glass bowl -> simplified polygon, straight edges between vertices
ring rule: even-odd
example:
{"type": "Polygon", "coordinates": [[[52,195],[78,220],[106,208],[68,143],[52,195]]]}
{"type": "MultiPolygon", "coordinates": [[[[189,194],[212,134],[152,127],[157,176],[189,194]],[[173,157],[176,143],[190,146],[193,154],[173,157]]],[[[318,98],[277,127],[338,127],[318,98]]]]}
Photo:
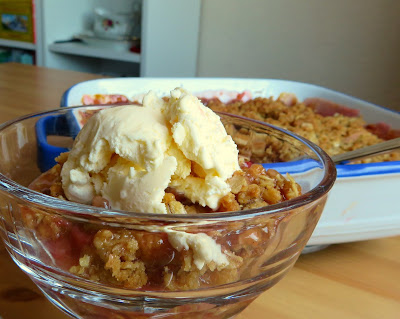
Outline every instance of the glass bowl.
{"type": "Polygon", "coordinates": [[[302,188],[301,196],[276,204],[242,211],[188,215],[162,215],[111,210],[74,203],[45,195],[31,190],[27,186],[40,175],[47,155],[53,157],[58,148],[69,147],[81,126],[79,115],[93,113],[97,106],[67,108],[26,116],[0,125],[0,147],[2,154],[0,165],[0,233],[7,249],[15,262],[35,283],[52,303],[74,318],[230,318],[244,309],[260,294],[275,285],[293,266],[311,235],[322,213],[328,193],[336,178],[336,169],[328,155],[315,145],[293,134],[264,123],[228,114],[219,114],[228,132],[237,143],[240,153],[253,163],[259,163],[283,173],[289,172],[302,188]],[[174,250],[168,242],[166,229],[194,234],[201,233],[236,255],[235,266],[222,269],[204,270],[181,266],[191,256],[174,250]],[[45,120],[48,146],[43,149],[38,127],[45,120]],[[142,267],[148,279],[140,288],[130,288],[132,282],[142,280],[137,271],[142,267]],[[132,251],[134,242],[139,247],[136,256],[132,251]],[[89,254],[95,249],[99,253],[95,256],[89,254]],[[50,124],[46,120],[57,119],[50,124]]]}

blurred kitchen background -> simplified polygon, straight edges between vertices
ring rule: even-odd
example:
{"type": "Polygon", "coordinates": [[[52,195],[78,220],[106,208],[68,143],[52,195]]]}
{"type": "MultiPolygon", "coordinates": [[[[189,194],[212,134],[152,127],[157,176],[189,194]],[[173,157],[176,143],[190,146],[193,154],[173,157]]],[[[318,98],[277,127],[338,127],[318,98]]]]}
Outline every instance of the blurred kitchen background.
{"type": "Polygon", "coordinates": [[[240,77],[285,79],[316,84],[349,94],[380,105],[400,110],[400,0],[338,0],[334,1],[304,0],[91,0],[0,0],[0,62],[12,61],[49,67],[118,76],[183,77],[240,77]]]}

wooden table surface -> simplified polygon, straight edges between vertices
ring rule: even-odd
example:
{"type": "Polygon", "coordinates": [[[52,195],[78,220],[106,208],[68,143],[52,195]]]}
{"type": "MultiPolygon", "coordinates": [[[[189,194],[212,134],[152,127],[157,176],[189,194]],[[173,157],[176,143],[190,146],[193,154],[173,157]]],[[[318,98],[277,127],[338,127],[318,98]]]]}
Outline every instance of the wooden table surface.
{"type": "MultiPolygon", "coordinates": [[[[274,287],[257,298],[237,319],[278,318],[296,319],[331,318],[337,319],[368,318],[396,319],[400,318],[400,237],[392,237],[330,246],[323,251],[301,256],[294,267],[285,278],[274,287]]],[[[0,65],[0,123],[28,113],[57,108],[62,94],[68,87],[78,82],[101,77],[97,75],[35,67],[11,63],[0,65]]],[[[26,275],[13,263],[5,250],[4,246],[0,243],[0,316],[4,319],[65,319],[69,318],[48,302],[26,275]]]]}

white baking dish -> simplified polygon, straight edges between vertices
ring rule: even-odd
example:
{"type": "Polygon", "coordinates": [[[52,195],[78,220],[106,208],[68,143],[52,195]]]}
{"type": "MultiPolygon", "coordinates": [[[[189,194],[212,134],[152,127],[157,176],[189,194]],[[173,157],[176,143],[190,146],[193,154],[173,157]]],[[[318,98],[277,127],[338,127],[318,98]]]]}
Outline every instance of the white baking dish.
{"type": "MultiPolygon", "coordinates": [[[[400,189],[400,161],[392,162],[350,165],[337,165],[338,178],[331,192],[323,214],[310,240],[308,245],[321,245],[363,240],[396,235],[400,235],[400,207],[398,199],[398,193],[400,189]]],[[[176,87],[183,87],[191,92],[203,95],[219,92],[225,92],[222,99],[231,97],[230,93],[235,94],[239,92],[248,91],[252,97],[262,96],[267,97],[271,96],[276,97],[283,92],[294,93],[300,101],[310,97],[318,97],[327,99],[359,110],[364,119],[369,123],[384,122],[396,129],[400,129],[400,113],[358,99],[332,90],[314,85],[290,81],[265,79],[195,78],[114,78],[94,80],[78,83],[67,90],[62,97],[61,106],[73,106],[82,104],[82,96],[86,94],[121,94],[131,99],[150,90],[156,91],[159,95],[164,95],[176,87]]]]}

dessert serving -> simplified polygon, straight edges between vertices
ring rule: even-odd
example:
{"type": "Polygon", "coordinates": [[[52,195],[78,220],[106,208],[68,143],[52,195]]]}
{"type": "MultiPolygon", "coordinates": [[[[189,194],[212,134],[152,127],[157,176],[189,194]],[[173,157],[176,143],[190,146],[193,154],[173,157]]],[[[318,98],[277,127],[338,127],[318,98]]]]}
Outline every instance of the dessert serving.
{"type": "MultiPolygon", "coordinates": [[[[199,99],[182,89],[174,89],[167,102],[151,92],[144,97],[143,106],[125,105],[105,107],[102,111],[90,106],[73,109],[62,109],[16,120],[0,126],[0,147],[6,151],[0,169],[1,234],[12,257],[54,304],[73,316],[81,318],[156,318],[160,317],[197,318],[229,318],[242,310],[258,295],[278,282],[293,265],[315,228],[336,175],[334,165],[324,152],[307,141],[266,124],[231,115],[218,115],[203,105],[199,99]],[[59,118],[54,128],[57,135],[74,137],[70,152],[58,155],[56,166],[40,174],[38,159],[38,141],[34,133],[36,124],[45,117],[59,118]],[[75,110],[91,115],[77,136],[66,124],[75,110]],[[298,154],[300,159],[283,164],[281,154],[298,154]],[[281,171],[293,166],[297,168],[293,175],[281,171]],[[313,166],[303,166],[304,160],[313,166]],[[13,143],[18,135],[19,144],[13,143]]],[[[55,138],[52,146],[58,146],[55,138]]]]}
{"type": "MultiPolygon", "coordinates": [[[[275,99],[271,97],[266,98],[260,97],[246,101],[232,101],[226,104],[217,99],[208,100],[207,105],[215,111],[232,113],[263,121],[286,129],[308,139],[322,148],[331,156],[340,154],[379,143],[383,141],[395,138],[400,136],[400,129],[394,129],[384,123],[368,124],[360,115],[359,110],[353,109],[325,99],[317,98],[308,98],[301,103],[293,93],[282,93],[275,99]]],[[[394,161],[400,161],[400,152],[393,153],[376,156],[358,161],[358,163],[364,163],[394,161]]]]}
{"type": "MultiPolygon", "coordinates": [[[[62,154],[57,158],[58,164],[37,178],[29,187],[44,194],[70,201],[111,209],[143,213],[166,214],[205,214],[213,212],[237,211],[267,206],[295,198],[301,194],[301,188],[290,175],[285,177],[273,169],[266,170],[259,164],[252,164],[249,158],[239,157],[236,145],[227,133],[218,116],[202,105],[197,98],[179,88],[171,92],[171,98],[167,103],[151,93],[145,96],[142,106],[119,106],[101,110],[90,118],[76,138],[71,152],[62,154]]],[[[32,210],[27,210],[22,214],[27,226],[35,230],[56,251],[59,239],[71,240],[70,246],[78,258],[60,266],[80,276],[128,288],[139,288],[146,286],[164,290],[183,290],[228,283],[237,280],[246,268],[254,253],[265,250],[270,234],[264,227],[253,227],[242,233],[234,229],[207,233],[191,233],[167,229],[161,234],[146,233],[141,230],[120,231],[104,228],[88,230],[59,219],[49,220],[32,210]],[[71,231],[80,233],[84,240],[76,247],[71,231]],[[75,264],[68,268],[70,262],[75,264]]]]}

